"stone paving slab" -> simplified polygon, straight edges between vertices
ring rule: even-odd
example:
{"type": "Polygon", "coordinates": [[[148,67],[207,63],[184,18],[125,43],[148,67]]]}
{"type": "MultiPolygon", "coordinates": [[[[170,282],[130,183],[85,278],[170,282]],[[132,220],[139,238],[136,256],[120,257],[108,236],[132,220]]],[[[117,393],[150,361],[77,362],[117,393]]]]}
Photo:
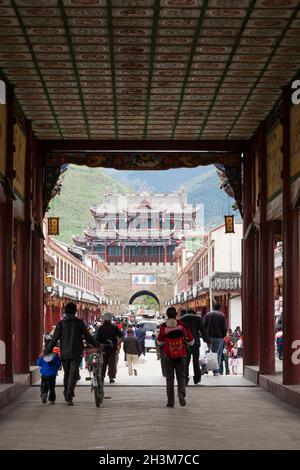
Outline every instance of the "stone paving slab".
{"type": "Polygon", "coordinates": [[[102,407],[96,408],[88,387],[77,387],[76,392],[75,407],[69,407],[63,402],[62,387],[57,389],[57,404],[51,405],[41,403],[38,387],[32,387],[14,401],[0,411],[0,449],[93,449],[104,450],[115,449],[119,450],[132,449],[188,449],[197,450],[208,449],[300,449],[300,410],[280,401],[260,388],[250,387],[200,387],[189,387],[187,391],[187,405],[184,409],[177,404],[174,409],[166,408],[166,395],[163,387],[123,387],[108,388],[111,399],[105,399],[102,407]]]}

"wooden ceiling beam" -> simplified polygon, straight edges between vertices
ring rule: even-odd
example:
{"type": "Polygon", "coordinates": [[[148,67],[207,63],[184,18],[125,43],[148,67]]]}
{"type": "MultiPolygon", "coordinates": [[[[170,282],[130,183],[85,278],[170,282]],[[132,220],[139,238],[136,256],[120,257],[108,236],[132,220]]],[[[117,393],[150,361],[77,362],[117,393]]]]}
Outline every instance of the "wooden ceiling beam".
{"type": "Polygon", "coordinates": [[[115,140],[41,140],[40,142],[43,148],[44,152],[70,152],[74,153],[91,152],[144,152],[221,152],[240,153],[244,152],[248,142],[247,140],[196,140],[194,141],[188,140],[115,140]]]}

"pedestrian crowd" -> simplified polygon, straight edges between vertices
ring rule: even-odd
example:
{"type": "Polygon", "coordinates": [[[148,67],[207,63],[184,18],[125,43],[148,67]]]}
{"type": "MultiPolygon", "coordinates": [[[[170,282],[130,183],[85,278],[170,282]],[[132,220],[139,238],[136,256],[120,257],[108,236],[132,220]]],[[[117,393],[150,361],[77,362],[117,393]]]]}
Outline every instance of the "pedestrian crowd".
{"type": "MultiPolygon", "coordinates": [[[[122,343],[129,376],[138,375],[138,367],[141,356],[145,356],[146,352],[145,344],[146,336],[146,331],[143,325],[113,317],[109,312],[104,313],[102,321],[97,321],[87,324],[76,316],[77,307],[73,302],[66,305],[63,319],[58,323],[50,336],[45,337],[44,349],[37,360],[41,374],[41,398],[43,403],[55,403],[56,398],[55,389],[56,376],[61,365],[64,371],[64,397],[67,404],[72,406],[77,382],[80,378],[80,370],[83,366],[83,357],[87,358],[88,353],[87,345],[97,348],[101,345],[103,353],[102,380],[108,375],[109,383],[115,383],[119,356],[122,343]]],[[[152,333],[152,337],[155,341],[157,357],[161,363],[162,374],[166,379],[167,406],[171,408],[175,405],[174,381],[176,375],[178,399],[181,406],[186,406],[186,388],[189,384],[190,380],[189,374],[191,361],[193,365],[193,381],[195,385],[199,384],[203,375],[208,373],[208,363],[205,359],[207,354],[214,353],[213,375],[217,376],[230,373],[230,366],[232,374],[237,375],[239,359],[243,356],[243,335],[239,326],[233,331],[227,329],[225,316],[221,311],[221,304],[215,303],[213,309],[202,317],[192,309],[178,311],[173,307],[167,308],[165,321],[152,333]]]]}

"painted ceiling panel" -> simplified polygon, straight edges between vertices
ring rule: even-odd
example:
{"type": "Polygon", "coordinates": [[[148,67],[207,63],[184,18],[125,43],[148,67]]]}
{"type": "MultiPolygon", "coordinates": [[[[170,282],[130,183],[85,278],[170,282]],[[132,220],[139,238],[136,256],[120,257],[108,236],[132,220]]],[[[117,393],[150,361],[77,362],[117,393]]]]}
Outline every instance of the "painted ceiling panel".
{"type": "Polygon", "coordinates": [[[297,0],[69,0],[1,0],[0,5],[0,69],[15,87],[17,98],[28,118],[32,120],[34,130],[40,138],[123,139],[199,139],[204,138],[227,139],[249,139],[261,120],[267,116],[278,98],[281,87],[297,76],[299,69],[300,10],[297,0]]]}

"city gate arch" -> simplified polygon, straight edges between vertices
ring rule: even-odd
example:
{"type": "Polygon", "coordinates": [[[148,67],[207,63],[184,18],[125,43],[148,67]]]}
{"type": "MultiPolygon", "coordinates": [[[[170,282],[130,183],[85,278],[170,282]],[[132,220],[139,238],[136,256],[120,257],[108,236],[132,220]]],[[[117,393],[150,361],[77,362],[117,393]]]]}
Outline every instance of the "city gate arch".
{"type": "Polygon", "coordinates": [[[164,313],[166,306],[166,302],[173,296],[174,288],[174,284],[176,276],[176,269],[175,264],[164,264],[153,265],[146,263],[131,264],[127,263],[123,264],[110,265],[110,270],[104,274],[104,281],[107,291],[111,298],[117,299],[118,303],[116,307],[116,313],[121,315],[128,311],[128,307],[139,295],[150,295],[158,301],[160,314],[164,313]],[[148,282],[150,278],[151,284],[142,284],[142,282],[148,282]]]}
{"type": "Polygon", "coordinates": [[[148,290],[140,290],[131,296],[131,297],[128,303],[130,304],[128,305],[132,305],[135,299],[136,300],[138,297],[143,296],[149,296],[156,300],[156,301],[160,307],[160,302],[158,297],[152,292],[148,290]]]}

